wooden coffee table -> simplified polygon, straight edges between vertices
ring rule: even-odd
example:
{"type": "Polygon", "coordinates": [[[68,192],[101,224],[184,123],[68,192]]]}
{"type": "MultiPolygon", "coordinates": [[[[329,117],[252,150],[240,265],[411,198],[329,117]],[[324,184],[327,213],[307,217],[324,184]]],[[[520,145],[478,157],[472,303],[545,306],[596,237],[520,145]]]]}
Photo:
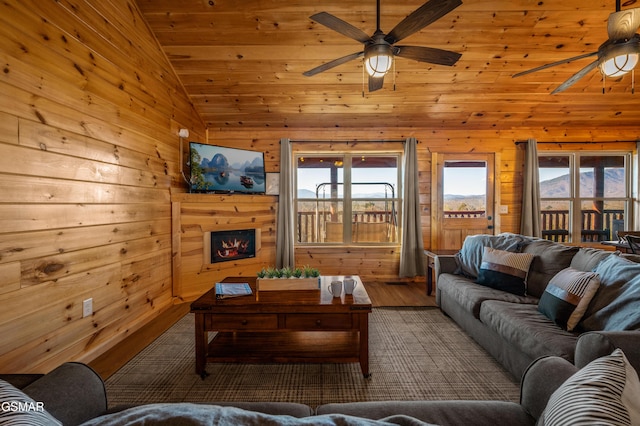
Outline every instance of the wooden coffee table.
{"type": "Polygon", "coordinates": [[[274,362],[299,362],[336,363],[359,362],[364,376],[369,378],[368,327],[368,316],[372,308],[366,289],[359,277],[352,276],[358,284],[353,294],[334,298],[328,291],[329,282],[336,279],[344,280],[345,276],[322,276],[321,290],[256,291],[256,279],[244,277],[227,277],[222,282],[248,282],[252,289],[253,295],[217,300],[214,287],[191,304],[191,312],[195,314],[195,335],[196,373],[206,378],[206,364],[214,362],[249,362],[253,363],[274,362]],[[208,332],[218,332],[209,343],[208,332]]]}

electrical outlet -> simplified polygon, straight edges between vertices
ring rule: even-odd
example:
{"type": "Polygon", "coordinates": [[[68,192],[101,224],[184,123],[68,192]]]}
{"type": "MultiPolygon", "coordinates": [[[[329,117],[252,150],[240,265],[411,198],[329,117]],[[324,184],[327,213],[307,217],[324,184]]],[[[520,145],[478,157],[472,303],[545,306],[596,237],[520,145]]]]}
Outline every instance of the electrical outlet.
{"type": "Polygon", "coordinates": [[[92,315],[93,313],[93,309],[92,302],[93,302],[92,298],[90,298],[83,301],[83,311],[82,318],[87,317],[92,315]]]}
{"type": "Polygon", "coordinates": [[[500,214],[508,214],[508,205],[500,205],[500,214]]]}

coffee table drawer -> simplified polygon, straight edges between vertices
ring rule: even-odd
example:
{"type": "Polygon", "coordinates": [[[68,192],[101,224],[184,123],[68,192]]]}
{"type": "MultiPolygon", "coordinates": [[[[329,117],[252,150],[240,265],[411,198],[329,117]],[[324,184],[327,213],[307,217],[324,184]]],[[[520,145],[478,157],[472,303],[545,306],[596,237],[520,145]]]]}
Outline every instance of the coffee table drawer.
{"type": "Polygon", "coordinates": [[[254,314],[250,315],[238,314],[210,314],[206,320],[205,327],[210,330],[214,330],[218,331],[227,330],[235,331],[240,330],[274,330],[278,328],[278,319],[277,314],[254,314]]]}
{"type": "Polygon", "coordinates": [[[345,330],[352,329],[352,318],[350,314],[329,314],[325,315],[313,314],[287,314],[285,320],[286,328],[294,330],[312,330],[316,329],[321,330],[345,330]]]}

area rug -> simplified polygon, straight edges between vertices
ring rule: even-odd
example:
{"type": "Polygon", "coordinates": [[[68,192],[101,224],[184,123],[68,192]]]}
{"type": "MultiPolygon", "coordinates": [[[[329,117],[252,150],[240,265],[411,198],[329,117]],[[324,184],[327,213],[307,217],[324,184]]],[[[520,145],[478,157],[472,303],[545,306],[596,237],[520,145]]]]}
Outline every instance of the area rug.
{"type": "Polygon", "coordinates": [[[498,363],[437,308],[374,308],[370,318],[370,379],[364,379],[358,363],[338,364],[243,364],[224,363],[207,365],[208,376],[203,380],[195,373],[194,354],[194,315],[188,314],[109,378],[106,383],[109,406],[163,402],[268,401],[300,402],[314,407],[324,403],[363,401],[402,400],[491,399],[518,402],[519,385],[498,363]]]}

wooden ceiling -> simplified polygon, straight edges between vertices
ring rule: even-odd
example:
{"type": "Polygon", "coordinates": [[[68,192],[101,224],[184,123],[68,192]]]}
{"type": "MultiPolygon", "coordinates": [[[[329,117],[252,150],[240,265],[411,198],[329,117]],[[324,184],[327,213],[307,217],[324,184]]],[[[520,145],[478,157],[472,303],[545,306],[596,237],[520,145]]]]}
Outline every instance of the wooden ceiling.
{"type": "MultiPolygon", "coordinates": [[[[392,127],[498,129],[561,127],[604,127],[637,126],[640,121],[640,93],[632,95],[632,74],[603,82],[599,70],[594,70],[563,93],[551,95],[551,91],[592,61],[592,57],[513,79],[516,73],[551,62],[594,51],[607,39],[607,18],[616,8],[614,0],[464,0],[462,5],[431,25],[403,40],[401,44],[440,48],[461,53],[463,57],[452,67],[427,64],[396,57],[394,74],[387,74],[383,89],[370,93],[364,88],[362,61],[355,60],[312,77],[303,76],[303,72],[330,60],[362,50],[361,44],[311,20],[311,14],[327,11],[372,35],[376,26],[376,0],[135,0],[162,46],[206,125],[211,128],[291,127],[300,128],[349,128],[392,127]]],[[[381,1],[381,28],[386,34],[407,15],[423,4],[423,0],[381,1]]],[[[623,1],[622,9],[637,7],[636,0],[623,1]]]]}

